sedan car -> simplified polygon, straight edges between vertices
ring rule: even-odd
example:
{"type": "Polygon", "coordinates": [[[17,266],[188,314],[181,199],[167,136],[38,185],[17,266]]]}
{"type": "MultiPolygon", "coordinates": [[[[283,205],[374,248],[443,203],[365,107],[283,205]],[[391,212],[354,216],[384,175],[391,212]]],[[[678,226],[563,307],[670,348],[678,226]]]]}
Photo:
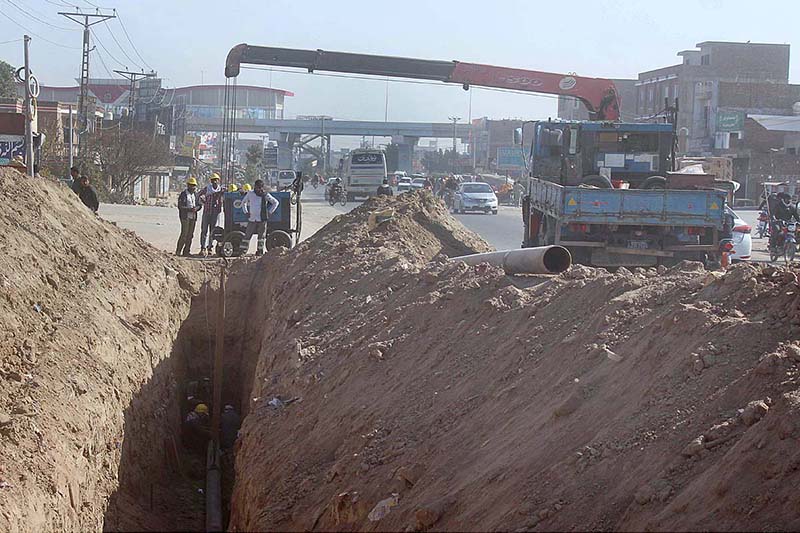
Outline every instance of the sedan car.
{"type": "Polygon", "coordinates": [[[406,192],[412,189],[412,179],[408,177],[399,177],[397,185],[397,192],[400,193],[406,192]]]}
{"type": "Polygon", "coordinates": [[[411,190],[418,190],[424,188],[426,183],[426,178],[414,178],[411,182],[410,184],[411,190]]]}
{"type": "Polygon", "coordinates": [[[487,213],[498,214],[498,200],[491,186],[486,183],[477,182],[461,183],[454,196],[453,203],[453,209],[454,213],[459,213],[471,211],[481,211],[487,213]]]}
{"type": "Polygon", "coordinates": [[[731,237],[733,241],[734,248],[729,257],[732,262],[745,261],[749,261],[751,258],[752,245],[751,232],[752,228],[730,208],[726,208],[726,212],[733,220],[731,237]]]}

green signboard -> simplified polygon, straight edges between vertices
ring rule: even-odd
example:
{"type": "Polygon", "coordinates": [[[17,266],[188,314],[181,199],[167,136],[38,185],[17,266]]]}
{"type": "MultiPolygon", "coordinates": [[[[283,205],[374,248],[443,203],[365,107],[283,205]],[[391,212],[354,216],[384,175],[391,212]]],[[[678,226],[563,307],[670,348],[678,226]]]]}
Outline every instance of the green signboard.
{"type": "Polygon", "coordinates": [[[717,115],[717,123],[716,132],[727,132],[742,131],[744,124],[744,113],[739,111],[728,111],[718,110],[717,115]]]}

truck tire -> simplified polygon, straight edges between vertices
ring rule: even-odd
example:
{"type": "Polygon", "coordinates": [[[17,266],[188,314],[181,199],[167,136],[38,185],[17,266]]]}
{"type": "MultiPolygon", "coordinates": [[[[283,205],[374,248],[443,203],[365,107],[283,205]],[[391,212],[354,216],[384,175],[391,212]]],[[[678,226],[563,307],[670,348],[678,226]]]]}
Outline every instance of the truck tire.
{"type": "Polygon", "coordinates": [[[293,242],[291,236],[287,232],[280,230],[274,230],[268,234],[266,241],[267,250],[271,250],[278,247],[284,247],[290,250],[293,246],[293,242]]]}
{"type": "Polygon", "coordinates": [[[607,178],[603,176],[597,175],[591,175],[584,178],[581,183],[583,185],[588,185],[603,189],[609,189],[613,188],[611,181],[607,178]]]}
{"type": "Polygon", "coordinates": [[[666,178],[661,176],[651,176],[643,181],[640,187],[642,189],[666,189],[666,178]]]}

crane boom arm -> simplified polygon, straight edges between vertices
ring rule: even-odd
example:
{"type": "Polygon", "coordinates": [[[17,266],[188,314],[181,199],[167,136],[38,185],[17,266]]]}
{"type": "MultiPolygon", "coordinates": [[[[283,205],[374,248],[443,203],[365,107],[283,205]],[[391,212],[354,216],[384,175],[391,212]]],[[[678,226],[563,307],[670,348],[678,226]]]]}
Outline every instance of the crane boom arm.
{"type": "Polygon", "coordinates": [[[429,80],[460,84],[467,90],[471,85],[539,93],[569,96],[579,99],[585,104],[593,120],[619,120],[619,98],[614,82],[608,79],[583,77],[455,61],[443,61],[314,50],[308,50],[255,46],[240,44],[231,49],[227,58],[225,72],[226,77],[234,77],[239,74],[241,64],[267,65],[300,68],[305,69],[309,72],[322,71],[429,80]]]}

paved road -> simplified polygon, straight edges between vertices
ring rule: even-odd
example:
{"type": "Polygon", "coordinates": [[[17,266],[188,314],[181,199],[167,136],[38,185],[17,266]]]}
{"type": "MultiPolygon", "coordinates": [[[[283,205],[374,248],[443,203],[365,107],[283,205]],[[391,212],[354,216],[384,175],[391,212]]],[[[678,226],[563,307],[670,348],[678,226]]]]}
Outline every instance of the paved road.
{"type": "MultiPolygon", "coordinates": [[[[119,226],[133,231],[157,248],[170,252],[174,252],[180,230],[177,209],[173,208],[131,205],[101,204],[99,214],[104,218],[115,223],[119,226]]],[[[324,201],[322,189],[315,190],[309,187],[303,194],[303,224],[301,240],[306,239],[330,221],[334,216],[348,211],[358,204],[351,203],[346,206],[331,207],[324,201]]],[[[198,220],[192,252],[199,252],[199,243],[200,225],[198,220]]],[[[252,239],[250,249],[251,254],[256,248],[256,240],[252,239]]]]}
{"type": "MultiPolygon", "coordinates": [[[[132,230],[156,247],[168,251],[173,251],[180,230],[176,209],[159,207],[101,204],[100,215],[124,228],[132,230]]],[[[465,226],[479,234],[497,250],[520,248],[523,229],[519,207],[500,206],[498,215],[472,214],[454,215],[465,226]]],[[[343,207],[338,205],[333,208],[324,201],[322,189],[315,190],[309,187],[304,192],[303,239],[307,238],[329,222],[334,216],[348,211],[359,204],[352,202],[343,207]]],[[[767,261],[766,239],[757,239],[753,233],[753,261],[767,261]]],[[[756,228],[758,211],[738,211],[738,213],[752,228],[756,228]]],[[[194,241],[193,252],[199,248],[199,226],[194,241]]],[[[255,251],[255,239],[252,239],[250,253],[255,251]]]]}

